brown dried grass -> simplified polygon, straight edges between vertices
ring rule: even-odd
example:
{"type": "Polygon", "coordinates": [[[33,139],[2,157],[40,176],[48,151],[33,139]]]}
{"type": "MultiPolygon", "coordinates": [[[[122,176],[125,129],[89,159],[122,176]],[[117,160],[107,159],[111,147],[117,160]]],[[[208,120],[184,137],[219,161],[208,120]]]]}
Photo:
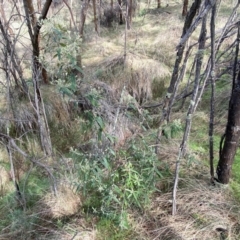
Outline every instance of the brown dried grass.
{"type": "Polygon", "coordinates": [[[47,193],[45,197],[39,201],[37,209],[37,212],[39,212],[41,216],[41,217],[48,218],[56,219],[76,214],[81,206],[81,199],[80,195],[76,194],[73,189],[69,185],[65,184],[60,184],[58,187],[57,196],[54,196],[51,192],[47,193]]]}
{"type": "Polygon", "coordinates": [[[145,239],[149,239],[154,240],[158,239],[167,240],[181,240],[207,240],[228,239],[235,240],[239,239],[239,206],[228,197],[229,191],[229,187],[216,186],[214,187],[208,184],[209,180],[205,178],[201,179],[193,178],[180,178],[180,188],[177,193],[177,216],[171,216],[172,199],[172,195],[170,192],[157,194],[153,197],[151,206],[149,207],[144,216],[135,216],[133,221],[135,222],[136,230],[141,232],[145,239]]]}
{"type": "Polygon", "coordinates": [[[137,54],[129,53],[126,59],[125,63],[122,55],[113,55],[100,63],[97,68],[101,69],[102,75],[101,73],[100,79],[107,80],[112,87],[112,88],[117,89],[120,91],[125,87],[130,94],[140,103],[152,99],[153,91],[153,86],[155,89],[158,85],[164,88],[165,80],[170,76],[170,72],[164,64],[150,58],[137,54]]]}

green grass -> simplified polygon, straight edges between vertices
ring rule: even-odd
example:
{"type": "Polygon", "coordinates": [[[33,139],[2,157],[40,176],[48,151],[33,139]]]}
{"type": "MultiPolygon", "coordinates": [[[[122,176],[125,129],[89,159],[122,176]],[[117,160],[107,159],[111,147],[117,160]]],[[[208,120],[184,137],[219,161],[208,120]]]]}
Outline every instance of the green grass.
{"type": "Polygon", "coordinates": [[[237,202],[239,202],[240,204],[240,150],[238,150],[236,154],[234,162],[232,168],[232,179],[230,183],[230,188],[231,186],[232,193],[237,202]]]}
{"type": "Polygon", "coordinates": [[[0,229],[3,231],[0,233],[4,233],[5,228],[7,233],[8,232],[12,232],[19,231],[25,235],[27,240],[27,236],[34,228],[34,224],[36,224],[38,220],[37,219],[37,215],[35,214],[31,214],[31,211],[25,211],[21,208],[16,200],[16,195],[15,191],[10,193],[9,193],[2,198],[1,197],[0,204],[0,213],[1,211],[0,220],[0,229]]]}
{"type": "Polygon", "coordinates": [[[37,201],[44,197],[47,192],[49,191],[50,187],[50,180],[47,175],[43,174],[45,173],[40,171],[45,171],[43,170],[37,169],[30,173],[28,177],[22,178],[22,179],[19,185],[22,192],[24,192],[25,199],[27,208],[30,208],[35,206],[37,201]]]}
{"type": "Polygon", "coordinates": [[[232,171],[233,179],[240,184],[240,150],[238,150],[236,154],[235,159],[233,165],[232,171]]]}
{"type": "Polygon", "coordinates": [[[36,207],[37,201],[43,197],[49,189],[49,181],[48,177],[44,177],[39,169],[30,173],[28,177],[23,177],[19,184],[20,190],[25,199],[26,205],[24,210],[18,199],[16,193],[15,188],[12,187],[12,191],[10,191],[0,198],[0,229],[2,229],[4,234],[4,229],[6,229],[6,232],[15,232],[16,230],[21,232],[23,238],[20,237],[19,239],[28,239],[31,235],[38,221],[37,213],[33,214],[33,210],[32,207],[36,207]]]}
{"type": "Polygon", "coordinates": [[[98,240],[130,240],[139,239],[136,237],[136,233],[130,228],[126,229],[122,229],[114,223],[111,219],[103,218],[97,223],[97,228],[98,232],[97,237],[98,240]]]}

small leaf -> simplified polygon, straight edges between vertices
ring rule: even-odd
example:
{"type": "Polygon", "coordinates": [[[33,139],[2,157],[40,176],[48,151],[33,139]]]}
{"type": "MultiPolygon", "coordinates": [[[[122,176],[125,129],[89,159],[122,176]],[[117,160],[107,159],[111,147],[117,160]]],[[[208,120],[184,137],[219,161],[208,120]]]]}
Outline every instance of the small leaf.
{"type": "Polygon", "coordinates": [[[83,74],[83,73],[82,69],[78,66],[76,65],[74,68],[79,71],[79,72],[83,74]]]}
{"type": "Polygon", "coordinates": [[[102,163],[105,168],[108,169],[110,168],[110,166],[106,158],[104,156],[103,158],[103,162],[102,163]]]}
{"type": "Polygon", "coordinates": [[[96,121],[98,124],[101,130],[102,129],[103,130],[105,126],[105,125],[101,117],[97,116],[99,117],[96,117],[96,121]]]}
{"type": "Polygon", "coordinates": [[[59,89],[60,93],[61,91],[64,96],[66,94],[68,96],[72,96],[73,94],[73,93],[69,88],[65,87],[62,87],[59,89]]]}
{"type": "Polygon", "coordinates": [[[102,129],[99,129],[98,134],[98,141],[101,141],[102,137],[102,129]]]}

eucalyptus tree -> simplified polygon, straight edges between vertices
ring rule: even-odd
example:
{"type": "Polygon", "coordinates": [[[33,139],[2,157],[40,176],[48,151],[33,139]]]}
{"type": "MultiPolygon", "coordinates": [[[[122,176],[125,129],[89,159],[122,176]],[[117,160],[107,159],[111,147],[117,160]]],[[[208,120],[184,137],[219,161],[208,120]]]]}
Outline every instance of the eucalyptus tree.
{"type": "Polygon", "coordinates": [[[46,17],[51,4],[53,0],[47,0],[42,8],[40,16],[37,18],[36,12],[34,8],[33,1],[31,0],[23,0],[24,8],[26,17],[27,25],[32,47],[32,78],[34,89],[34,97],[33,106],[38,118],[38,125],[40,134],[41,144],[43,150],[45,154],[51,156],[52,154],[52,147],[47,119],[46,118],[45,110],[40,88],[40,81],[43,80],[43,82],[48,83],[47,73],[45,69],[44,69],[39,61],[40,51],[40,30],[42,26],[42,22],[46,17]]]}
{"type": "Polygon", "coordinates": [[[237,24],[238,28],[238,32],[236,42],[235,60],[233,70],[232,88],[231,95],[229,103],[228,115],[228,119],[225,132],[221,140],[219,154],[219,160],[217,168],[217,174],[219,182],[225,184],[229,183],[230,178],[233,164],[237,149],[239,145],[240,135],[240,70],[239,55],[240,29],[240,23],[238,20],[237,24]]]}
{"type": "MultiPolygon", "coordinates": [[[[168,122],[169,120],[171,108],[174,102],[178,87],[179,84],[182,78],[182,74],[180,74],[180,70],[184,54],[184,51],[186,47],[186,41],[178,45],[177,53],[172,75],[165,99],[164,102],[162,110],[162,115],[160,120],[159,129],[157,135],[156,145],[155,152],[158,153],[159,151],[159,145],[162,132],[162,125],[166,119],[168,122]]],[[[194,26],[193,21],[195,19],[201,5],[202,0],[198,0],[194,1],[185,20],[183,28],[182,35],[181,39],[185,37],[189,31],[191,26],[194,26]]]]}
{"type": "Polygon", "coordinates": [[[239,58],[238,60],[240,35],[239,26],[239,20],[236,13],[240,3],[239,0],[228,18],[224,27],[217,31],[215,29],[216,13],[220,6],[220,1],[208,1],[210,0],[201,1],[195,0],[186,16],[181,38],[177,47],[177,53],[172,75],[163,106],[159,129],[157,138],[156,153],[158,153],[159,143],[162,132],[162,124],[170,122],[170,117],[173,105],[177,99],[181,98],[181,94],[178,95],[179,85],[183,78],[187,67],[187,60],[192,56],[189,79],[184,94],[186,96],[191,96],[187,113],[185,124],[185,129],[181,143],[179,147],[179,153],[176,162],[175,178],[173,192],[173,200],[172,213],[176,215],[176,195],[178,184],[178,178],[181,160],[185,157],[193,116],[206,89],[210,86],[211,88],[210,106],[209,127],[209,152],[211,181],[212,183],[216,180],[222,183],[228,183],[234,158],[240,139],[240,87],[239,58]],[[213,146],[215,118],[215,108],[214,104],[215,100],[215,82],[219,79],[230,69],[233,69],[233,77],[232,92],[229,104],[228,122],[225,133],[222,138],[219,154],[219,161],[217,169],[217,179],[214,175],[214,170],[213,161],[214,157],[213,146]],[[186,44],[197,28],[200,23],[202,24],[198,40],[190,44],[186,44]],[[220,66],[224,64],[235,62],[235,63],[223,70],[220,66]],[[206,18],[211,9],[212,12],[210,21],[206,18]],[[230,45],[225,42],[228,40],[233,41],[235,37],[235,41],[230,45]],[[235,61],[233,57],[234,48],[236,48],[235,61]],[[210,30],[210,35],[206,35],[209,28],[210,30]],[[202,64],[203,58],[206,64],[202,64]],[[207,27],[208,21],[210,25],[207,27]]]}
{"type": "Polygon", "coordinates": [[[182,15],[183,17],[187,15],[188,7],[189,0],[188,2],[188,0],[184,0],[183,2],[182,15]]]}

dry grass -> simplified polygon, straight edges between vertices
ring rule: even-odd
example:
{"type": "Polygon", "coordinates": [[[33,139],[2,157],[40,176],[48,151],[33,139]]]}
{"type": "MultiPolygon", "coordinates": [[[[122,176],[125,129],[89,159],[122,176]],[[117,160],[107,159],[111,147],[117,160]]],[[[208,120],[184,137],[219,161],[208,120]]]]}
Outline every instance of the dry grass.
{"type": "Polygon", "coordinates": [[[216,186],[214,187],[209,184],[209,180],[205,177],[201,178],[193,178],[191,175],[191,178],[180,179],[180,188],[177,194],[177,216],[171,216],[171,201],[172,197],[171,193],[162,193],[154,196],[150,207],[144,216],[136,216],[133,218],[136,226],[136,230],[141,232],[145,239],[180,240],[198,240],[202,239],[207,240],[228,239],[235,240],[239,239],[239,215],[238,217],[239,206],[228,197],[229,191],[228,187],[216,186]]]}
{"type": "MultiPolygon", "coordinates": [[[[82,84],[81,89],[81,94],[79,95],[85,96],[91,92],[98,93],[99,97],[97,106],[91,106],[94,113],[95,113],[95,117],[100,116],[102,117],[104,123],[104,127],[101,142],[97,141],[96,132],[91,133],[88,137],[92,144],[94,145],[92,149],[96,147],[105,148],[111,144],[106,136],[111,135],[115,140],[115,147],[118,148],[124,145],[126,139],[130,137],[139,130],[139,120],[133,123],[126,114],[126,108],[131,104],[135,104],[136,108],[138,108],[138,105],[134,99],[125,91],[121,91],[99,80],[96,80],[91,83],[86,84],[82,84]]],[[[84,142],[81,143],[84,144],[84,142]]]]}
{"type": "Polygon", "coordinates": [[[38,202],[37,207],[38,211],[42,217],[47,218],[57,219],[63,217],[71,216],[77,213],[79,209],[81,206],[81,199],[79,195],[75,193],[73,189],[69,185],[65,184],[60,184],[58,187],[57,196],[55,196],[51,193],[50,192],[42,199],[38,202]]]}
{"type": "MultiPolygon", "coordinates": [[[[94,111],[100,116],[104,116],[106,121],[105,133],[118,137],[115,148],[121,148],[127,139],[131,137],[140,130],[138,122],[133,123],[120,108],[117,116],[118,105],[121,100],[124,106],[134,103],[137,109],[141,101],[150,100],[153,96],[162,97],[156,93],[162,91],[167,85],[170,77],[175,55],[175,48],[181,35],[183,22],[180,17],[182,1],[163,1],[163,7],[168,3],[169,7],[158,10],[150,9],[144,17],[139,17],[128,32],[127,53],[127,61],[123,63],[124,28],[119,27],[114,33],[105,29],[100,37],[95,35],[87,37],[92,40],[84,44],[85,50],[83,57],[83,64],[86,69],[85,74],[88,87],[81,86],[86,93],[91,89],[95,89],[102,95],[98,105],[94,111]],[[121,96],[122,90],[125,85],[127,91],[121,96]],[[135,101],[129,94],[134,95],[135,101]],[[109,85],[102,81],[110,83],[109,85]]],[[[160,182],[157,187],[162,191],[153,196],[151,204],[144,214],[133,213],[130,218],[134,231],[141,236],[137,239],[152,240],[156,239],[167,240],[213,240],[221,239],[238,240],[240,235],[239,216],[238,217],[239,207],[231,198],[230,189],[219,186],[211,186],[207,175],[209,171],[201,160],[201,155],[197,153],[198,162],[189,167],[184,159],[182,163],[182,168],[177,197],[177,206],[178,212],[176,216],[171,216],[171,198],[172,178],[167,178],[160,182]]],[[[39,233],[43,232],[41,239],[56,239],[93,240],[97,239],[96,220],[89,224],[80,214],[82,197],[75,194],[68,184],[60,184],[57,198],[49,192],[37,203],[36,212],[46,223],[49,227],[45,229],[40,229],[39,233]],[[62,227],[51,227],[47,219],[60,220],[65,218],[72,219],[62,227]]],[[[67,105],[55,91],[43,87],[43,95],[47,102],[45,105],[49,121],[71,128],[78,126],[69,124],[70,118],[67,105]]],[[[179,149],[180,139],[163,141],[160,149],[159,160],[166,164],[173,173],[179,149]]],[[[24,131],[34,128],[37,124],[36,117],[30,105],[22,102],[16,109],[15,117],[20,120],[27,120],[27,123],[19,121],[17,126],[24,131]]],[[[199,124],[207,123],[208,119],[206,114],[199,112],[194,118],[193,131],[199,131],[199,124]]],[[[29,140],[26,147],[37,152],[41,152],[38,142],[29,140]]],[[[9,180],[6,172],[1,166],[0,171],[0,184],[6,184],[9,180]]],[[[6,129],[6,122],[0,119],[0,129],[6,129]]],[[[207,135],[195,141],[201,143],[207,141],[207,135]]],[[[13,118],[12,114],[3,112],[2,117],[13,118]]],[[[173,117],[184,119],[183,113],[178,113],[173,117]]],[[[223,18],[218,27],[222,27],[225,19],[223,13],[223,18]]],[[[15,234],[11,234],[4,239],[9,239],[15,234]]],[[[1,109],[6,107],[1,101],[1,109]]],[[[0,154],[1,158],[6,158],[5,154],[0,154]]],[[[229,10],[224,2],[222,6],[229,10]]],[[[190,136],[195,138],[195,132],[190,136]]],[[[150,5],[151,9],[156,6],[150,5]]],[[[195,34],[193,40],[197,39],[195,34]]],[[[88,138],[95,137],[89,135],[88,138]]]]}
{"type": "Polygon", "coordinates": [[[174,2],[168,1],[162,4],[171,4],[170,14],[165,12],[169,9],[160,9],[155,12],[150,10],[153,6],[150,5],[146,15],[141,17],[136,18],[131,29],[127,33],[127,59],[123,67],[124,35],[124,28],[120,27],[116,30],[104,31],[99,38],[94,34],[84,46],[83,64],[86,68],[85,74],[88,79],[97,78],[109,82],[113,88],[122,90],[124,84],[127,89],[136,100],[141,103],[152,98],[161,97],[168,83],[171,74],[170,70],[174,62],[175,48],[182,31],[182,24],[177,13],[180,12],[179,5],[174,2]],[[171,21],[171,26],[169,27],[169,21],[171,21]]]}
{"type": "Polygon", "coordinates": [[[129,53],[125,63],[123,61],[123,56],[119,55],[114,55],[106,59],[99,64],[95,69],[95,77],[105,81],[109,82],[112,88],[120,91],[124,88],[135,98],[138,103],[141,103],[147,100],[151,100],[154,93],[158,96],[164,91],[164,87],[166,83],[166,78],[170,77],[170,72],[164,64],[140,54],[129,53]]]}
{"type": "MultiPolygon", "coordinates": [[[[9,174],[6,169],[2,166],[0,166],[0,185],[4,186],[8,181],[10,176],[9,175],[9,174]]],[[[9,158],[8,153],[7,155],[7,150],[2,148],[0,148],[0,161],[3,165],[7,163],[9,158]]]]}

